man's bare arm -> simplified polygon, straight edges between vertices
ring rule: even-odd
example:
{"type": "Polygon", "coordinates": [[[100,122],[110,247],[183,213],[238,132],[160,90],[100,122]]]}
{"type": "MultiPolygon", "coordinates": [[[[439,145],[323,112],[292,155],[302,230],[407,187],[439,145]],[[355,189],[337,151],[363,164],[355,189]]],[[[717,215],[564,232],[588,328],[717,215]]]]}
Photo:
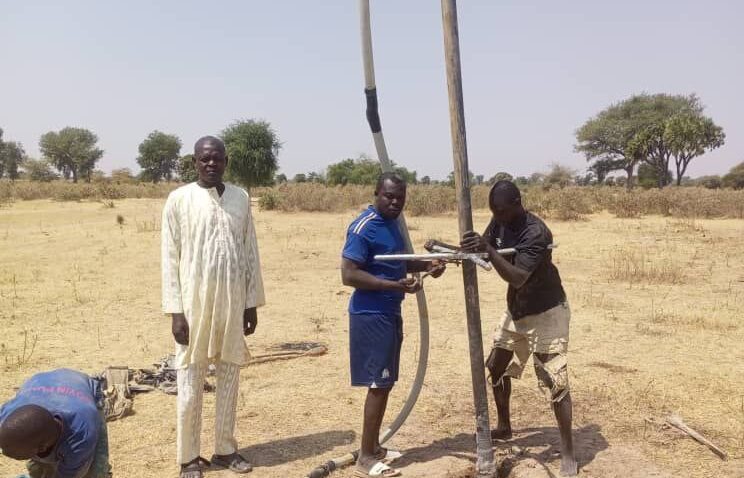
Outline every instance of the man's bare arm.
{"type": "Polygon", "coordinates": [[[416,292],[420,286],[409,279],[401,279],[401,281],[392,281],[379,278],[360,268],[358,264],[348,259],[343,258],[341,267],[342,275],[342,281],[344,285],[353,287],[357,289],[370,290],[388,290],[411,293],[416,292]]]}

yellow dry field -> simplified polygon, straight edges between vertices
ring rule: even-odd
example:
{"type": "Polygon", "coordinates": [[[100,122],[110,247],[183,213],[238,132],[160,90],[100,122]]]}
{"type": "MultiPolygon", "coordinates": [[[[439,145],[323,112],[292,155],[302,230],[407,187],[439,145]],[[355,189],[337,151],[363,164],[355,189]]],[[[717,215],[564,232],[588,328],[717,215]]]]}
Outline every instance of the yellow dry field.
{"type": "MultiPolygon", "coordinates": [[[[744,477],[744,220],[619,219],[597,214],[584,223],[547,221],[561,247],[554,253],[573,311],[569,360],[577,451],[582,476],[601,477],[683,476],[688,477],[744,477]],[[672,412],[731,454],[725,462],[686,436],[662,426],[663,419],[672,412]]],[[[146,368],[172,350],[169,320],[160,313],[159,234],[160,200],[120,200],[110,209],[99,203],[18,202],[0,211],[0,401],[10,398],[23,379],[38,371],[67,366],[95,374],[110,364],[146,368]]],[[[316,465],[358,446],[364,390],[348,386],[348,330],[346,308],[350,290],[340,284],[339,257],[346,226],[356,214],[255,212],[268,302],[260,311],[258,331],[248,340],[254,354],[271,353],[273,345],[306,341],[327,343],[328,354],[246,366],[241,375],[237,437],[246,456],[256,465],[253,477],[301,477],[316,465]]],[[[461,272],[453,265],[443,279],[426,281],[431,320],[431,343],[428,375],[418,405],[391,445],[407,452],[398,465],[407,477],[467,476],[472,473],[474,422],[461,272]]],[[[175,477],[175,397],[154,392],[135,397],[134,415],[109,425],[115,477],[175,477]]],[[[513,386],[513,419],[517,432],[513,442],[494,447],[504,466],[500,476],[530,477],[557,476],[557,434],[549,407],[538,391],[532,370],[513,386]]],[[[415,368],[419,341],[414,299],[405,302],[406,336],[403,348],[402,380],[391,396],[389,419],[404,401],[415,368]]],[[[504,304],[505,286],[495,273],[479,273],[485,349],[504,304]]],[[[410,218],[413,242],[420,247],[427,238],[456,240],[455,216],[410,218]]],[[[213,394],[205,399],[202,455],[212,454],[213,394]]],[[[18,463],[0,457],[0,477],[12,476],[23,468],[18,463]]],[[[488,222],[485,210],[474,217],[478,230],[488,222]]],[[[349,468],[333,476],[351,477],[349,468]]],[[[229,476],[224,472],[211,472],[207,476],[229,476]]]]}

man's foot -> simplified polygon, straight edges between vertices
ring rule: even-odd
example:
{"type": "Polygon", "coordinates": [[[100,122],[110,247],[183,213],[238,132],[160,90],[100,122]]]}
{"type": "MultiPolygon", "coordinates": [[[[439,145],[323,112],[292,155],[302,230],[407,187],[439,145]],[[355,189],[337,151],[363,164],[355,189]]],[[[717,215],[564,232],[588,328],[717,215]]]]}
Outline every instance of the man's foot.
{"type": "Polygon", "coordinates": [[[179,478],[202,478],[203,476],[202,468],[210,466],[210,462],[201,457],[198,457],[193,460],[187,463],[181,465],[181,469],[180,471],[179,478]]]}
{"type": "Polygon", "coordinates": [[[376,460],[380,461],[386,464],[388,464],[397,459],[402,457],[404,455],[399,451],[385,448],[379,445],[378,448],[374,455],[376,460]]]}
{"type": "Polygon", "coordinates": [[[491,431],[491,440],[497,440],[502,441],[509,440],[513,437],[511,427],[507,428],[498,427],[491,431]]]}
{"type": "Polygon", "coordinates": [[[562,455],[561,463],[560,476],[576,476],[578,471],[577,468],[578,468],[577,463],[574,456],[571,455],[563,457],[562,455]]]}
{"type": "Polygon", "coordinates": [[[217,468],[225,468],[235,473],[242,474],[251,472],[253,470],[253,466],[244,458],[239,453],[235,452],[228,455],[213,455],[211,459],[212,465],[217,468]]]}
{"type": "Polygon", "coordinates": [[[385,478],[396,477],[401,476],[401,472],[398,470],[390,467],[380,461],[374,461],[370,467],[365,466],[365,465],[357,461],[357,465],[353,475],[356,478],[372,478],[370,477],[385,478]]]}

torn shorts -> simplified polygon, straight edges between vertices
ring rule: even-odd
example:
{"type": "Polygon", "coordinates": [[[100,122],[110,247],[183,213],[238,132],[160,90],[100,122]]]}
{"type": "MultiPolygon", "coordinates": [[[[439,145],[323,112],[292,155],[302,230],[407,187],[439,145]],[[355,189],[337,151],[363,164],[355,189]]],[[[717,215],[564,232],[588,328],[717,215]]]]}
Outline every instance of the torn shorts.
{"type": "MultiPolygon", "coordinates": [[[[532,353],[556,355],[544,364],[537,356],[533,358],[539,386],[549,400],[557,402],[563,399],[569,390],[567,367],[567,352],[569,336],[570,310],[568,303],[564,302],[542,313],[523,317],[515,321],[509,312],[505,312],[495,331],[493,347],[512,351],[514,355],[503,375],[519,379],[532,353]]],[[[503,377],[492,377],[495,384],[503,377]]]]}

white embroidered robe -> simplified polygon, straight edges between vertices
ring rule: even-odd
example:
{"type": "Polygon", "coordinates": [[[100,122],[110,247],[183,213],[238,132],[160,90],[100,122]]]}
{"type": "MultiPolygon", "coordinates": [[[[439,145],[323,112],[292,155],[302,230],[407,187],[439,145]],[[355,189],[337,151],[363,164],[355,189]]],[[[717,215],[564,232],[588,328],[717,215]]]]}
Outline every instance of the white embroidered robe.
{"type": "Polygon", "coordinates": [[[189,346],[176,345],[176,366],[182,368],[192,364],[221,361],[243,365],[249,356],[243,332],[243,315],[245,309],[264,305],[265,301],[256,236],[248,192],[227,183],[221,197],[215,188],[206,189],[192,182],[171,192],[166,202],[162,216],[162,288],[163,310],[167,314],[184,313],[190,328],[189,346]]]}

